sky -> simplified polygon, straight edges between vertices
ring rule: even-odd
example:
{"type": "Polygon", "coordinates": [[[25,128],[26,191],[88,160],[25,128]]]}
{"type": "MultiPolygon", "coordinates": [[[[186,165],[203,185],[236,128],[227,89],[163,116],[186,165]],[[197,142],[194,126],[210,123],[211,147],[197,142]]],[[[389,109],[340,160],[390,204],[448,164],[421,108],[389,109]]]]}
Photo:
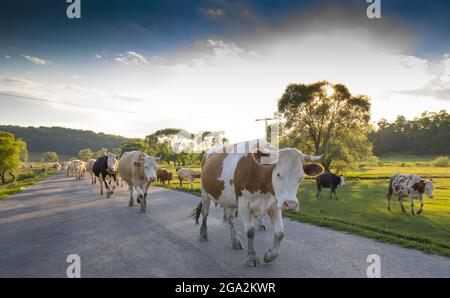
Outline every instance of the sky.
{"type": "Polygon", "coordinates": [[[310,83],[321,80],[346,84],[354,94],[366,94],[372,98],[372,123],[384,118],[393,121],[399,114],[411,119],[426,111],[450,110],[450,1],[381,0],[381,19],[369,19],[365,13],[369,4],[364,0],[322,1],[279,0],[231,1],[220,0],[122,1],[81,0],[81,19],[69,19],[66,14],[68,4],[65,0],[13,1],[0,0],[0,123],[28,126],[60,126],[122,135],[129,137],[143,137],[159,129],[171,127],[182,128],[192,132],[222,130],[234,142],[262,137],[264,124],[254,119],[273,116],[277,103],[288,83],[310,83]],[[57,104],[52,100],[71,104],[57,104]],[[42,100],[24,99],[23,96],[42,100]]]}

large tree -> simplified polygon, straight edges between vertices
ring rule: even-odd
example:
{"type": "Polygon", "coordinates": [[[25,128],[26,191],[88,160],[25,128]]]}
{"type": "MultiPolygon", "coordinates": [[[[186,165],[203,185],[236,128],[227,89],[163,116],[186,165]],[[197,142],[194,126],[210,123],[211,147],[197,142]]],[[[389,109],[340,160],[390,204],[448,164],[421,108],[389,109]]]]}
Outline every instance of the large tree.
{"type": "Polygon", "coordinates": [[[79,159],[86,161],[89,159],[93,158],[94,154],[90,148],[84,148],[86,149],[81,149],[78,154],[79,159]]]}
{"type": "Polygon", "coordinates": [[[347,87],[342,84],[332,84],[326,81],[322,81],[310,84],[289,84],[278,103],[278,112],[285,120],[282,129],[282,144],[296,147],[308,153],[324,154],[322,162],[327,171],[331,168],[339,170],[357,160],[361,160],[371,156],[372,147],[366,136],[369,131],[370,111],[370,99],[364,95],[352,95],[347,87]]]}
{"type": "Polygon", "coordinates": [[[0,131],[0,177],[3,185],[6,183],[6,179],[5,174],[8,173],[12,177],[13,181],[15,177],[13,171],[17,169],[20,166],[21,158],[23,158],[24,151],[26,150],[26,143],[20,139],[16,139],[14,135],[10,133],[0,131]]]}
{"type": "Polygon", "coordinates": [[[58,154],[55,152],[46,152],[42,154],[41,159],[42,162],[58,162],[59,160],[58,154]]]}

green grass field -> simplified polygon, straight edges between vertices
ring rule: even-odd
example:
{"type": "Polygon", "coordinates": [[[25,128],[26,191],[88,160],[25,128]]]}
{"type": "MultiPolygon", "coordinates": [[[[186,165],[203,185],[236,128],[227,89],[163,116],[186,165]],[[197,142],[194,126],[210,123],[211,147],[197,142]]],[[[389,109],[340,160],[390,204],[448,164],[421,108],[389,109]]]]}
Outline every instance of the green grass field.
{"type": "Polygon", "coordinates": [[[5,199],[21,191],[27,187],[37,182],[54,174],[55,172],[52,168],[50,164],[35,163],[31,163],[21,167],[19,170],[14,171],[14,175],[16,176],[16,180],[13,182],[7,174],[6,185],[0,185],[0,200],[5,199]],[[32,168],[29,166],[32,165],[32,168]]]}
{"type": "MultiPolygon", "coordinates": [[[[321,198],[316,198],[316,189],[315,180],[306,179],[299,188],[298,195],[301,207],[297,213],[285,214],[289,218],[300,221],[341,230],[386,242],[395,243],[407,247],[419,249],[428,252],[450,256],[450,168],[443,168],[433,167],[428,163],[434,157],[424,158],[410,156],[403,160],[385,159],[384,166],[367,166],[346,172],[347,184],[344,188],[337,189],[339,200],[329,199],[329,189],[323,189],[321,198]],[[398,200],[394,199],[391,203],[391,211],[386,210],[387,202],[386,196],[390,176],[396,172],[416,174],[428,178],[433,178],[435,187],[433,199],[424,198],[424,212],[420,215],[412,216],[408,213],[402,214],[398,200]],[[406,166],[398,166],[404,162],[406,166]]],[[[186,181],[181,189],[173,166],[161,166],[175,173],[171,186],[163,185],[172,189],[187,192],[199,196],[200,192],[199,188],[200,184],[198,178],[191,191],[189,185],[186,181]]],[[[409,211],[409,201],[404,201],[405,208],[409,211]]],[[[416,211],[419,205],[418,200],[415,207],[416,211]]]]}

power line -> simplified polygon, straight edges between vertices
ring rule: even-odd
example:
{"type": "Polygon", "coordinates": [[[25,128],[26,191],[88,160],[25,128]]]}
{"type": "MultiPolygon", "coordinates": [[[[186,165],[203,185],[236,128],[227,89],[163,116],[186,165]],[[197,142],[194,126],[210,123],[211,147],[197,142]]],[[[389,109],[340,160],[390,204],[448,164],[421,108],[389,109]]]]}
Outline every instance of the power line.
{"type": "Polygon", "coordinates": [[[131,111],[126,111],[112,108],[95,106],[91,105],[73,103],[61,101],[52,100],[39,98],[20,95],[5,93],[1,93],[0,91],[0,96],[3,96],[19,98],[32,101],[43,102],[51,103],[81,107],[99,110],[105,111],[109,111],[123,113],[133,114],[146,116],[150,116],[154,117],[156,115],[151,115],[149,114],[131,111]]]}

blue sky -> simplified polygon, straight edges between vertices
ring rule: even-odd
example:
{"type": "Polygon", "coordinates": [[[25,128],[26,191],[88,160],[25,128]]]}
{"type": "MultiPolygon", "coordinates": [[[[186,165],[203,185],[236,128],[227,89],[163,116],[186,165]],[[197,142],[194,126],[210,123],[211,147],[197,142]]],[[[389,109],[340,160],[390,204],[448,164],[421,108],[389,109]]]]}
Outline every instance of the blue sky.
{"type": "Polygon", "coordinates": [[[119,1],[81,0],[81,19],[67,19],[65,12],[68,4],[63,0],[29,1],[0,1],[0,92],[101,106],[107,105],[115,109],[147,111],[149,118],[127,117],[121,125],[108,123],[111,114],[98,117],[92,110],[53,104],[26,102],[4,96],[0,97],[1,117],[5,123],[25,125],[60,125],[134,136],[143,136],[158,128],[177,126],[192,130],[224,129],[236,139],[249,138],[262,128],[254,122],[254,117],[272,114],[286,85],[293,82],[307,82],[322,79],[346,83],[355,92],[372,96],[374,121],[381,118],[393,119],[399,113],[413,118],[425,110],[449,109],[450,97],[450,1],[381,0],[382,19],[370,20],[366,17],[367,2],[363,0],[325,1],[263,1],[180,1],[119,1]],[[415,110],[401,110],[405,103],[422,103],[415,110]],[[21,110],[23,116],[12,118],[8,110],[21,110]],[[242,132],[241,123],[247,123],[248,133],[242,132]],[[387,103],[396,108],[387,111],[383,108],[387,103]],[[230,118],[240,120],[233,124],[228,123],[230,118]],[[176,110],[167,109],[168,102],[176,110]],[[31,111],[40,111],[38,116],[31,111]]]}

